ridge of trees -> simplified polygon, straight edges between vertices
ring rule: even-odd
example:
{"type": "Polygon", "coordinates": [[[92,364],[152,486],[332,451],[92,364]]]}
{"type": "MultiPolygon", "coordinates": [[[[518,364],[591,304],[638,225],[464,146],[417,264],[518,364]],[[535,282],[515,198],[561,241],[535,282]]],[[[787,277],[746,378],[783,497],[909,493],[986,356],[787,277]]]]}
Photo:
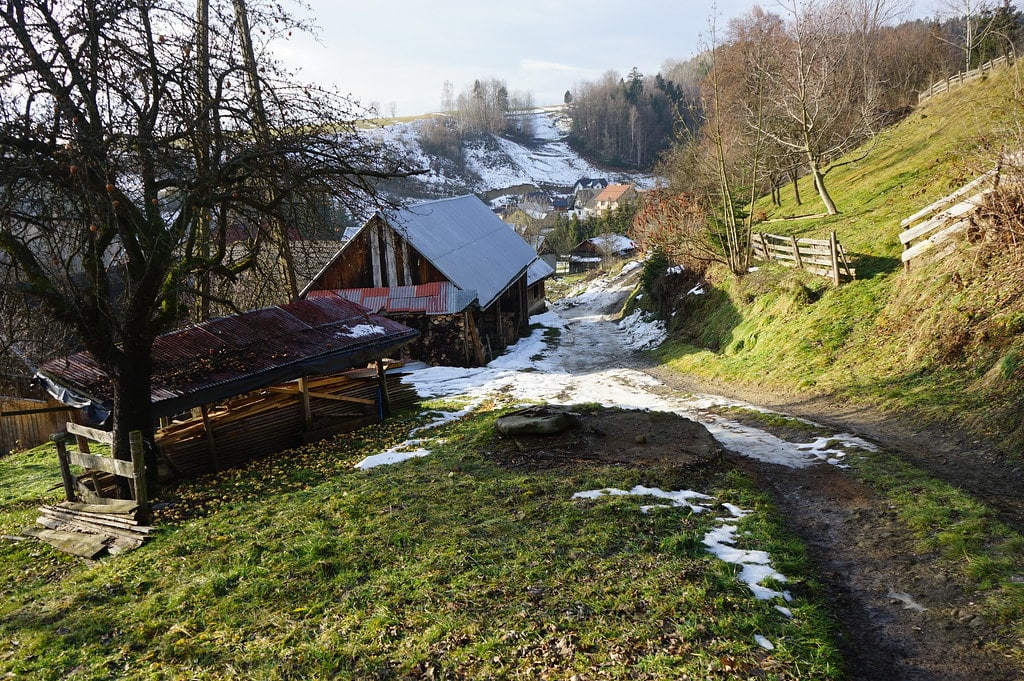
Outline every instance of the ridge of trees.
{"type": "MultiPolygon", "coordinates": [[[[700,270],[712,262],[726,263],[737,275],[747,271],[755,200],[770,193],[777,206],[781,202],[779,188],[803,175],[811,176],[823,212],[840,213],[828,189],[827,177],[833,169],[860,159],[848,156],[856,148],[869,155],[873,136],[909,112],[919,92],[935,80],[994,56],[993,50],[1013,52],[1021,37],[1024,18],[1007,0],[996,6],[962,0],[963,16],[945,20],[899,22],[906,4],[898,0],[782,0],[774,13],[756,7],[729,22],[721,37],[712,27],[712,47],[689,64],[673,65],[676,70],[697,76],[699,126],[683,129],[660,160],[656,172],[669,181],[666,188],[650,194],[634,225],[633,236],[643,246],[666,253],[671,261],[700,270]]],[[[805,199],[794,191],[798,206],[805,199]]]]}
{"type": "Polygon", "coordinates": [[[607,71],[599,81],[579,83],[565,98],[571,117],[570,144],[581,153],[605,165],[643,170],[650,170],[659,154],[666,149],[678,127],[692,128],[696,120],[690,89],[659,73],[652,77],[645,77],[635,66],[624,79],[616,71],[607,71]]]}

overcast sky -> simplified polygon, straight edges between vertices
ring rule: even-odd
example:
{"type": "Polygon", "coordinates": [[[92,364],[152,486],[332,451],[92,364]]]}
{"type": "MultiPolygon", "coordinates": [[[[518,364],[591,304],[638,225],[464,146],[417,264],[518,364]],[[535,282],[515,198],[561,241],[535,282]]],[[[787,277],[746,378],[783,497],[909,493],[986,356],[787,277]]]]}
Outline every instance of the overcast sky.
{"type": "MultiPolygon", "coordinates": [[[[335,85],[364,104],[378,103],[386,115],[393,104],[399,115],[414,115],[439,110],[444,81],[451,81],[457,95],[478,79],[503,79],[510,90],[532,91],[536,105],[561,103],[565,92],[579,82],[596,80],[609,69],[624,75],[635,65],[645,76],[657,73],[667,60],[686,60],[707,46],[713,3],[695,0],[632,0],[628,2],[604,0],[409,0],[342,2],[337,0],[305,0],[312,6],[312,18],[319,27],[319,43],[302,35],[276,47],[276,53],[289,64],[300,66],[302,80],[335,85]]],[[[747,12],[755,3],[750,0],[718,0],[716,22],[720,30],[732,18],[747,12]]],[[[910,0],[917,16],[930,15],[942,0],[910,0]]],[[[760,3],[767,10],[778,10],[775,0],[760,3]]]]}

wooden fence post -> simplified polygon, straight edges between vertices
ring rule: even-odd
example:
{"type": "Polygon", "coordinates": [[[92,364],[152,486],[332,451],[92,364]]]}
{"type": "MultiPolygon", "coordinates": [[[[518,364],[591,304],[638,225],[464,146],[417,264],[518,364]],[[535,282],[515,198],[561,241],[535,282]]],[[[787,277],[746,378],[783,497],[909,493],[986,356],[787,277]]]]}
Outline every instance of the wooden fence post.
{"type": "Polygon", "coordinates": [[[829,238],[829,245],[832,263],[832,267],[833,281],[836,286],[840,286],[840,275],[838,257],[838,248],[836,232],[831,230],[829,238]]]}
{"type": "Polygon", "coordinates": [[[799,269],[803,270],[803,264],[799,249],[799,246],[796,238],[791,235],[790,238],[791,243],[794,253],[795,261],[798,268],[799,269]]]}
{"type": "Polygon", "coordinates": [[[377,376],[379,388],[380,402],[380,412],[381,420],[391,415],[391,410],[390,397],[387,384],[386,372],[382,359],[377,359],[376,364],[377,376]]]}
{"type": "Polygon", "coordinates": [[[298,386],[301,398],[304,421],[306,430],[311,430],[313,425],[313,418],[307,377],[303,376],[298,379],[298,386]]]}
{"type": "Polygon", "coordinates": [[[133,470],[133,482],[135,490],[136,501],[138,505],[138,519],[141,524],[146,525],[150,524],[150,513],[148,497],[147,478],[145,460],[143,439],[141,431],[136,430],[130,432],[130,447],[133,470]]]}
{"type": "Polygon", "coordinates": [[[51,433],[51,439],[54,443],[56,447],[62,480],[67,500],[73,502],[77,501],[74,479],[71,473],[68,455],[64,440],[65,436],[64,432],[51,433]]]}

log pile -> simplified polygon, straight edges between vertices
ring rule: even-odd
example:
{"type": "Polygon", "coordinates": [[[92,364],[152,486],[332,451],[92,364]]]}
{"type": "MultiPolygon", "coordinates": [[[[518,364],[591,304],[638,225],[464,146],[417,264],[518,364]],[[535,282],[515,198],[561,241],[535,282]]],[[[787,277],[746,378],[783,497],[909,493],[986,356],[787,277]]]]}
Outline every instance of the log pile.
{"type": "Polygon", "coordinates": [[[133,501],[112,501],[104,504],[88,504],[69,502],[39,507],[40,516],[36,521],[38,525],[26,528],[22,534],[39,538],[63,552],[89,559],[94,559],[106,553],[115,554],[138,548],[156,528],[138,523],[138,504],[133,501]]]}

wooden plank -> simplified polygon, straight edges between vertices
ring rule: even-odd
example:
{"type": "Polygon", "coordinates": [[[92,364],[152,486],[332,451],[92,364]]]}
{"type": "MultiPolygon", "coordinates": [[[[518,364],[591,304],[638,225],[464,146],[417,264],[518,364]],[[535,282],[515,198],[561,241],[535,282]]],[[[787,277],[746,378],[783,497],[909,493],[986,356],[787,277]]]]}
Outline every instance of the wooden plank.
{"type": "Polygon", "coordinates": [[[62,406],[64,407],[51,407],[4,411],[0,411],[0,417],[11,417],[33,415],[51,413],[65,412],[74,410],[74,407],[62,406]]]}
{"type": "Polygon", "coordinates": [[[910,216],[901,221],[901,227],[906,227],[947,206],[956,202],[961,198],[972,192],[978,187],[993,178],[996,174],[996,170],[990,170],[964,186],[952,193],[943,197],[910,216]]]}
{"type": "Polygon", "coordinates": [[[57,507],[44,506],[39,508],[44,517],[48,517],[71,524],[79,525],[94,532],[109,532],[113,534],[126,534],[130,536],[145,535],[155,531],[154,527],[138,524],[134,519],[126,520],[119,520],[108,516],[84,514],[63,511],[57,507]]]}
{"type": "Polygon", "coordinates": [[[964,231],[968,228],[970,223],[967,219],[954,224],[909,248],[903,252],[901,258],[904,263],[906,263],[955,235],[964,231]]]}
{"type": "MultiPolygon", "coordinates": [[[[345,402],[350,402],[362,404],[376,404],[375,400],[348,396],[344,395],[335,395],[327,393],[309,391],[308,395],[313,398],[345,402]]],[[[290,388],[275,387],[269,389],[273,392],[284,394],[295,395],[299,395],[299,390],[290,388]]]]}
{"type": "Polygon", "coordinates": [[[68,456],[71,463],[85,468],[98,470],[123,477],[132,478],[134,475],[134,470],[131,462],[118,460],[111,457],[100,456],[73,451],[69,451],[68,456]]]}
{"type": "Polygon", "coordinates": [[[102,504],[77,503],[73,502],[61,502],[57,507],[64,510],[88,513],[105,514],[134,515],[138,508],[138,504],[134,501],[128,500],[110,500],[110,503],[102,504]]]}
{"type": "Polygon", "coordinates": [[[92,560],[107,550],[104,536],[61,531],[34,527],[30,527],[23,530],[23,534],[41,539],[62,552],[92,560]]]}
{"type": "Polygon", "coordinates": [[[97,442],[113,445],[113,433],[69,422],[66,425],[67,432],[77,436],[86,437],[97,442]]]}

